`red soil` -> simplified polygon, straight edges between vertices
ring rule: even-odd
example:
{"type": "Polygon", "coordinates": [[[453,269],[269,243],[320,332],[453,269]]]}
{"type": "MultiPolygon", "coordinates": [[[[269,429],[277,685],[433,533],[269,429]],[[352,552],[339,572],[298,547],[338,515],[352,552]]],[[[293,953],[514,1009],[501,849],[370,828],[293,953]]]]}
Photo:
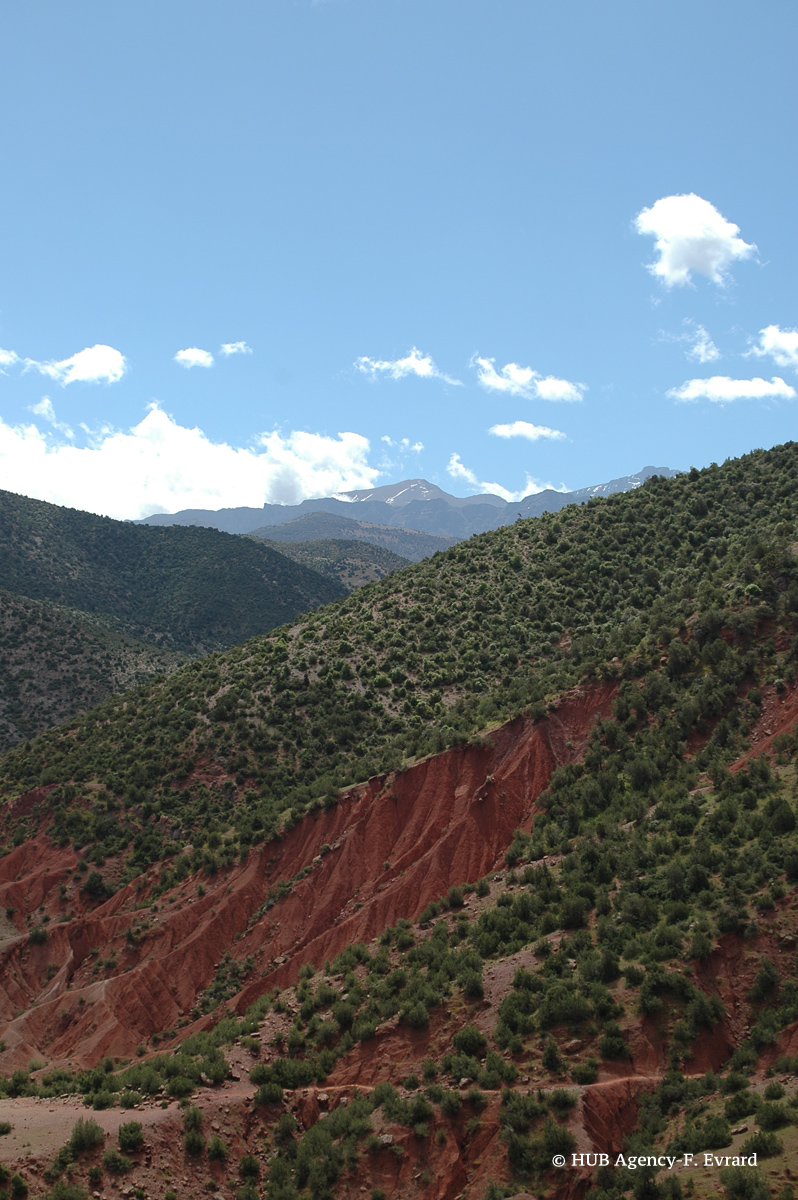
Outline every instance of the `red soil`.
{"type": "MultiPolygon", "coordinates": [[[[368,941],[400,917],[414,918],[450,887],[504,869],[504,853],[515,828],[532,829],[539,797],[557,764],[579,758],[595,717],[609,715],[615,685],[573,691],[544,721],[516,720],[494,731],[488,745],[467,745],[352,789],[331,809],[308,817],[278,840],[252,851],[245,862],[203,881],[205,895],[198,895],[196,877],[161,896],[156,907],[142,908],[161,870],[156,866],[101,905],[93,905],[80,890],[74,851],[55,847],[44,833],[0,859],[0,911],[15,910],[10,918],[0,917],[0,1035],[7,1044],[0,1065],[5,1074],[35,1057],[90,1066],[107,1054],[128,1058],[154,1033],[180,1025],[180,1037],[212,1021],[208,1016],[189,1026],[187,1017],[227,952],[242,962],[250,954],[256,963],[231,1006],[241,1013],[260,992],[290,983],[305,960],[318,966],[354,940],[368,941]],[[257,916],[277,882],[295,880],[289,892],[257,916]],[[47,942],[33,944],[28,931],[49,917],[47,942]],[[150,928],[128,939],[131,923],[147,919],[150,928]]],[[[475,1124],[468,1104],[453,1121],[433,1121],[423,1142],[404,1127],[391,1126],[384,1148],[369,1152],[369,1186],[381,1187],[388,1196],[422,1193],[427,1200],[483,1195],[488,1182],[507,1179],[506,1149],[500,1137],[498,1091],[475,1124]]],[[[301,1127],[306,1128],[353,1090],[387,1079],[397,1085],[426,1058],[440,1059],[465,1019],[491,1033],[499,1003],[518,965],[531,966],[535,951],[528,947],[485,970],[485,1001],[432,1012],[429,1027],[415,1032],[393,1021],[338,1062],[324,1087],[296,1092],[288,1099],[301,1127]]],[[[695,1075],[720,1066],[747,1035],[751,1017],[748,997],[764,954],[779,967],[794,962],[798,911],[793,893],[758,920],[761,933],[750,942],[727,934],[707,959],[695,963],[695,982],[724,1001],[726,1016],[698,1042],[685,1070],[695,1075]]],[[[660,1018],[638,1018],[629,1009],[624,1023],[632,1061],[600,1064],[600,1082],[580,1089],[581,1100],[568,1119],[579,1151],[617,1151],[636,1122],[640,1094],[653,1087],[668,1065],[660,1018]]],[[[275,1115],[251,1109],[248,1084],[229,1083],[199,1099],[213,1130],[220,1130],[236,1158],[248,1147],[261,1151],[262,1136],[275,1115]]],[[[151,1107],[145,1113],[153,1182],[168,1164],[182,1193],[201,1184],[183,1155],[177,1112],[151,1107]]],[[[774,737],[798,721],[798,689],[766,689],[749,756],[771,751],[774,737]]],[[[557,1200],[577,1200],[585,1194],[591,1169],[546,1173],[545,1194],[557,1200]]],[[[782,1053],[798,1054],[798,1022],[763,1056],[763,1066],[782,1053]]],[[[361,1200],[363,1178],[341,1179],[335,1193],[349,1200],[361,1200]]],[[[34,1101],[21,1138],[49,1127],[34,1101]]],[[[17,800],[19,814],[46,804],[45,788],[17,800]]],[[[61,1140],[78,1107],[70,1101],[56,1130],[61,1140]]],[[[239,1079],[246,1079],[247,1063],[235,1062],[239,1079]]],[[[373,1118],[377,1136],[384,1131],[380,1112],[373,1118]]],[[[222,1192],[222,1167],[212,1169],[222,1192]]]]}
{"type": "MultiPolygon", "coordinates": [[[[490,744],[462,746],[423,761],[392,777],[377,777],[343,795],[336,807],[303,820],[282,838],[252,852],[245,863],[218,873],[197,898],[194,883],[183,884],[164,897],[157,911],[139,909],[156,877],[154,872],[91,909],[72,875],[77,860],[72,849],[56,849],[44,834],[18,847],[0,861],[0,909],[14,909],[15,930],[0,935],[0,1037],[7,1042],[0,1069],[6,1071],[25,1064],[33,1055],[90,1066],[106,1055],[128,1057],[151,1035],[176,1024],[210,982],[225,950],[241,960],[253,953],[256,966],[236,1005],[240,1012],[263,990],[292,981],[304,960],[319,965],[352,941],[368,940],[401,917],[413,919],[452,885],[479,878],[503,864],[503,855],[515,828],[531,829],[538,797],[558,764],[578,757],[596,717],[608,715],[615,685],[573,690],[544,720],[517,719],[492,732],[490,744]],[[73,918],[66,923],[50,922],[47,942],[33,946],[24,931],[48,915],[54,918],[67,907],[73,918]],[[258,920],[258,911],[278,881],[292,879],[308,867],[310,872],[258,920]],[[136,945],[124,938],[132,922],[144,914],[155,923],[136,945]],[[117,957],[98,978],[92,969],[113,948],[117,957]],[[67,888],[67,901],[59,898],[59,886],[67,888]]],[[[46,799],[41,788],[17,801],[25,811],[46,799]]]]}

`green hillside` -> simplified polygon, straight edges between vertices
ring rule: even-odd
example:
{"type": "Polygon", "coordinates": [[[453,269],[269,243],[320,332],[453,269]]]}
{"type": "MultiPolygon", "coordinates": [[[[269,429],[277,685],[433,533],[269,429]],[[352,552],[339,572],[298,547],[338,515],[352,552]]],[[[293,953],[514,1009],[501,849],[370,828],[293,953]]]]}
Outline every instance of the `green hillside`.
{"type": "Polygon", "coordinates": [[[0,491],[0,585],[13,593],[102,616],[112,627],[144,641],[195,654],[232,645],[294,618],[301,612],[344,594],[341,587],[255,541],[196,527],[157,528],[117,521],[0,491]]]}
{"type": "MultiPolygon", "coordinates": [[[[174,845],[214,820],[236,826],[242,847],[333,797],[339,786],[457,742],[520,710],[544,713],[547,699],[582,679],[649,680],[626,699],[633,717],[652,721],[651,769],[618,774],[619,802],[634,804],[643,780],[656,787],[680,768],[685,737],[730,712],[701,764],[707,771],[728,760],[741,716],[731,712],[747,685],[774,675],[776,647],[761,631],[782,628],[793,645],[798,598],[795,548],[798,513],[798,445],[792,444],[670,480],[653,479],[634,493],[617,495],[487,533],[299,619],[294,625],[179,670],[166,680],[109,701],[65,730],[52,731],[2,759],[0,786],[8,798],[40,783],[71,784],[56,810],[55,834],[109,852],[136,838],[135,864],[165,852],[161,834],[149,833],[151,820],[168,813],[174,845]],[[718,634],[732,630],[734,649],[718,634]]],[[[795,673],[792,650],[777,670],[795,673]]],[[[12,832],[24,837],[25,822],[12,832]]]]}
{"type": "Polygon", "coordinates": [[[408,565],[410,560],[380,546],[361,541],[331,538],[304,542],[273,542],[263,539],[263,543],[324,576],[339,582],[349,593],[369,582],[375,582],[408,565]]]}
{"type": "Polygon", "coordinates": [[[75,717],[109,697],[176,668],[185,661],[185,654],[150,646],[108,628],[96,618],[46,602],[32,600],[0,589],[0,752],[45,730],[75,717]]]}

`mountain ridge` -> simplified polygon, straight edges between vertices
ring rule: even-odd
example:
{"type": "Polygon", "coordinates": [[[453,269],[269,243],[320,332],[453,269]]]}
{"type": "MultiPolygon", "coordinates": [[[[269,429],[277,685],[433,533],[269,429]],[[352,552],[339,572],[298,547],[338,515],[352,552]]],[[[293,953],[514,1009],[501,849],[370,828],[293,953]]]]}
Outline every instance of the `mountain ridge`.
{"type": "Polygon", "coordinates": [[[655,474],[670,478],[680,473],[668,468],[644,467],[642,472],[571,492],[560,492],[548,489],[513,503],[489,493],[457,498],[423,479],[412,479],[389,485],[303,501],[297,505],[264,504],[262,509],[244,507],[218,510],[186,510],[173,514],[153,514],[138,523],[153,525],[202,525],[236,533],[247,533],[274,525],[279,525],[314,512],[325,512],[378,525],[399,527],[440,536],[462,539],[511,523],[519,517],[537,516],[546,511],[558,511],[569,504],[586,502],[595,495],[609,495],[638,488],[648,478],[655,474]],[[359,515],[355,519],[353,505],[359,515]]]}

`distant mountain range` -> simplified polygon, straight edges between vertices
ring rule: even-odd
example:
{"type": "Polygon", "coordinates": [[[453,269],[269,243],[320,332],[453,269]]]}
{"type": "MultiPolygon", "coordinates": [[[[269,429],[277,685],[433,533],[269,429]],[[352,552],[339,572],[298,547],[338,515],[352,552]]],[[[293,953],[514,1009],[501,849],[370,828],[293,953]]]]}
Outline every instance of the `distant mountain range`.
{"type": "Polygon", "coordinates": [[[306,538],[290,537],[291,541],[318,539],[322,537],[359,537],[384,546],[405,557],[417,558],[425,555],[374,536],[364,538],[364,526],[390,527],[420,532],[447,540],[447,544],[512,523],[519,517],[535,517],[546,511],[555,511],[574,503],[585,503],[593,497],[634,490],[652,475],[671,477],[680,473],[670,468],[647,466],[638,473],[570,492],[547,489],[512,504],[491,493],[459,498],[422,479],[412,479],[371,489],[352,491],[290,505],[265,504],[262,508],[241,507],[216,510],[191,509],[172,514],[154,514],[140,523],[155,525],[205,526],[231,533],[256,533],[260,537],[278,540],[274,528],[321,512],[359,523],[360,534],[350,529],[325,532],[308,522],[306,538]]]}
{"type": "Polygon", "coordinates": [[[382,548],[401,558],[402,562],[395,565],[405,565],[406,560],[418,561],[457,543],[460,539],[415,531],[394,526],[375,524],[325,512],[311,512],[279,525],[266,526],[253,530],[250,536],[264,539],[283,552],[290,555],[287,545],[331,540],[337,542],[343,539],[382,548]]]}

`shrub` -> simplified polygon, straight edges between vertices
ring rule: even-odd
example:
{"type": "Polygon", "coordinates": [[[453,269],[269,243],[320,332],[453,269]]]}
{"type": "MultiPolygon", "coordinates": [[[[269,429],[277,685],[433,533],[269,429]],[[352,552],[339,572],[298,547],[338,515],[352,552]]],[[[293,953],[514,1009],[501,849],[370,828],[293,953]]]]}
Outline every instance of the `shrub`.
{"type": "Polygon", "coordinates": [[[406,1022],[412,1029],[419,1030],[425,1028],[429,1022],[429,1015],[426,1006],[419,1000],[403,1015],[406,1022]]]}
{"type": "Polygon", "coordinates": [[[256,1180],[260,1175],[260,1165],[252,1154],[248,1153],[241,1158],[239,1165],[239,1172],[242,1178],[249,1181],[256,1180]]]}
{"type": "Polygon", "coordinates": [[[143,1133],[142,1124],[136,1121],[120,1124],[118,1135],[119,1148],[124,1152],[134,1152],[139,1150],[143,1143],[143,1133]]]}
{"type": "Polygon", "coordinates": [[[780,1154],[784,1145],[775,1133],[761,1131],[746,1140],[739,1152],[742,1156],[749,1156],[754,1153],[763,1158],[780,1154]]]}
{"type": "Polygon", "coordinates": [[[597,1075],[597,1063],[595,1059],[590,1058],[585,1062],[574,1066],[571,1071],[571,1076],[575,1083],[582,1085],[592,1084],[596,1081],[597,1075]]]}
{"type": "Polygon", "coordinates": [[[782,1127],[790,1122],[791,1118],[784,1104],[767,1102],[760,1105],[757,1112],[756,1120],[761,1129],[771,1131],[782,1127]]]}
{"type": "Polygon", "coordinates": [[[441,1110],[445,1115],[451,1119],[457,1116],[462,1106],[462,1098],[458,1092],[451,1090],[445,1091],[440,1103],[441,1110]]]}
{"type": "Polygon", "coordinates": [[[268,1104],[276,1104],[281,1103],[284,1095],[283,1089],[279,1084],[272,1082],[264,1084],[258,1088],[254,1098],[254,1104],[256,1107],[268,1104]]]}
{"type": "Polygon", "coordinates": [[[6,1135],[10,1133],[13,1128],[12,1123],[7,1121],[0,1121],[0,1136],[6,1135]]]}
{"type": "Polygon", "coordinates": [[[215,1134],[209,1139],[207,1150],[208,1158],[213,1161],[225,1161],[227,1157],[227,1149],[225,1144],[219,1135],[215,1134]]]}
{"type": "Polygon", "coordinates": [[[720,1172],[720,1180],[725,1189],[728,1200],[770,1200],[771,1195],[770,1189],[765,1183],[755,1168],[727,1167],[720,1172]]]}
{"type": "Polygon", "coordinates": [[[112,1174],[122,1174],[128,1171],[133,1165],[131,1159],[114,1148],[109,1148],[103,1155],[101,1160],[104,1168],[112,1174]]]}
{"type": "Polygon", "coordinates": [[[79,1118],[73,1127],[70,1137],[69,1145],[73,1155],[77,1157],[82,1152],[93,1149],[105,1144],[105,1135],[101,1126],[92,1119],[79,1118]]]}
{"type": "Polygon", "coordinates": [[[169,1081],[167,1088],[168,1094],[178,1099],[182,1099],[190,1095],[194,1090],[196,1085],[192,1080],[185,1076],[178,1075],[169,1081]]]}
{"type": "Polygon", "coordinates": [[[105,898],[107,894],[106,886],[101,875],[98,871],[93,870],[88,875],[83,885],[82,890],[90,899],[97,900],[101,900],[105,898]]]}
{"type": "Polygon", "coordinates": [[[188,1131],[200,1131],[202,1124],[202,1113],[200,1109],[195,1106],[191,1105],[186,1107],[183,1113],[184,1130],[188,1131]]]}
{"type": "Polygon", "coordinates": [[[28,1186],[24,1178],[18,1173],[14,1173],[11,1177],[10,1182],[11,1196],[16,1200],[23,1200],[28,1194],[28,1186]]]}
{"type": "Polygon", "coordinates": [[[484,1051],[486,1047],[486,1037],[472,1024],[466,1024],[453,1036],[453,1044],[459,1052],[470,1056],[479,1057],[484,1051]]]}
{"type": "Polygon", "coordinates": [[[184,1135],[184,1147],[187,1153],[192,1156],[197,1156],[202,1153],[205,1145],[204,1139],[201,1133],[198,1129],[188,1129],[184,1135]]]}
{"type": "Polygon", "coordinates": [[[124,1109],[131,1109],[141,1102],[143,1098],[141,1092],[131,1089],[126,1089],[119,1095],[119,1106],[124,1109]]]}
{"type": "Polygon", "coordinates": [[[63,1180],[58,1180],[53,1188],[47,1195],[46,1200],[88,1200],[88,1193],[79,1183],[70,1183],[63,1180]]]}

